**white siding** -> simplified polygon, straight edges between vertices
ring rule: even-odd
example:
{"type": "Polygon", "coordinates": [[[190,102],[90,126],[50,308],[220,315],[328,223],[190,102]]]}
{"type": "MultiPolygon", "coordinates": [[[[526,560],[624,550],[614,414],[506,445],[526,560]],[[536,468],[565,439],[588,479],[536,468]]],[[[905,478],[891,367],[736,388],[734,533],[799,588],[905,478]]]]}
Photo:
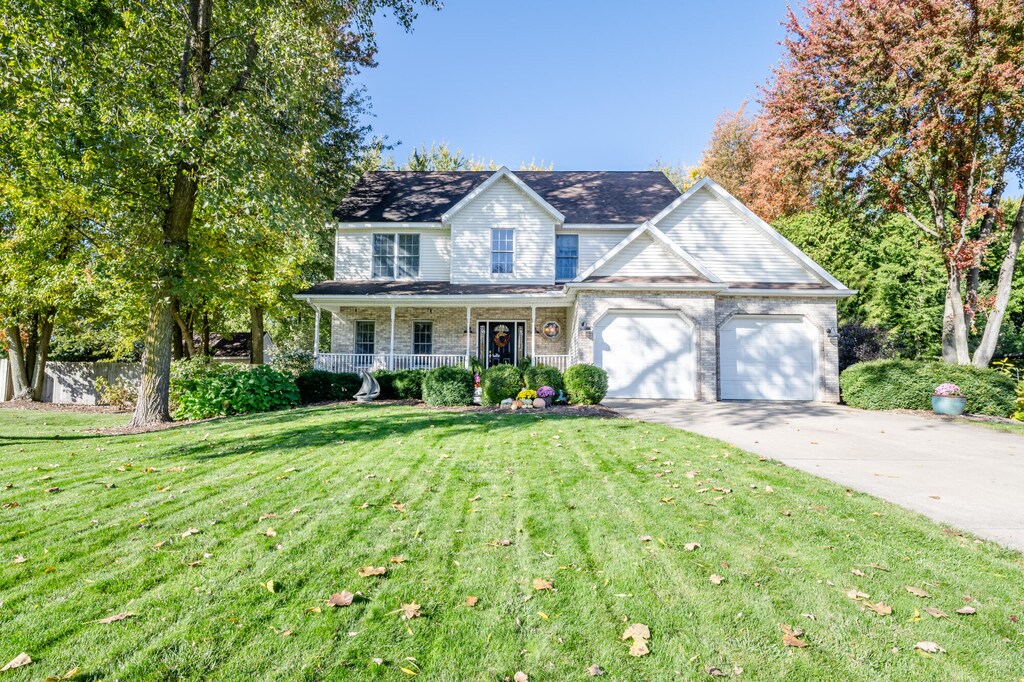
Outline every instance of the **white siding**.
{"type": "Polygon", "coordinates": [[[807,270],[790,254],[708,190],[702,188],[657,224],[661,229],[724,281],[751,282],[818,282],[818,278],[807,270]]]}
{"type": "Polygon", "coordinates": [[[698,274],[675,254],[669,251],[665,245],[647,234],[643,234],[631,242],[594,272],[593,276],[648,277],[664,277],[693,276],[698,274]]]}
{"type": "Polygon", "coordinates": [[[455,283],[554,283],[554,244],[555,220],[509,180],[503,178],[490,187],[452,217],[451,240],[455,254],[451,270],[451,281],[455,283]],[[514,271],[510,274],[491,274],[491,228],[514,228],[514,271]]]}
{"type": "Polygon", "coordinates": [[[419,280],[428,281],[448,281],[450,274],[451,246],[450,234],[447,229],[432,228],[428,230],[375,228],[364,230],[338,229],[336,235],[336,257],[334,278],[340,280],[371,279],[372,234],[377,233],[406,234],[411,233],[420,233],[420,261],[419,280]]]}
{"type": "Polygon", "coordinates": [[[635,227],[630,227],[629,229],[609,230],[598,230],[592,229],[582,230],[562,229],[558,230],[558,234],[577,234],[579,239],[578,273],[581,273],[590,267],[627,236],[635,227]]]}

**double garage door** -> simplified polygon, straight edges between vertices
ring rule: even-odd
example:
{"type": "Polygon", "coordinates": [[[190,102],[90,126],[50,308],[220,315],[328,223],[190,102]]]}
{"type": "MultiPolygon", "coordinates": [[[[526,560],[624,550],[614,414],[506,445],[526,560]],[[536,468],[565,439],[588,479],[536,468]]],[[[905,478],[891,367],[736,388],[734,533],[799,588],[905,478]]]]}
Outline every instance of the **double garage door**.
{"type": "MultiPolygon", "coordinates": [[[[614,398],[695,399],[697,378],[694,331],[690,323],[674,313],[655,312],[649,313],[621,312],[606,315],[596,326],[594,332],[594,362],[608,371],[609,387],[608,396],[614,398]]],[[[817,348],[817,331],[798,318],[736,317],[724,324],[719,333],[720,398],[724,400],[816,400],[818,385],[817,348]]]]}

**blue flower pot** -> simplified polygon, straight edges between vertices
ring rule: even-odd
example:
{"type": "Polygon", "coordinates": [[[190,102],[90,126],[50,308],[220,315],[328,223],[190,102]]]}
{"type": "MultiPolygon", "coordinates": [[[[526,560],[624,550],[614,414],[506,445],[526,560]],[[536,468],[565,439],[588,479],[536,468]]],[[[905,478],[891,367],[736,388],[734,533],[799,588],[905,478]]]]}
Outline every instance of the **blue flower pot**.
{"type": "Polygon", "coordinates": [[[964,411],[966,406],[966,397],[957,397],[933,395],[931,399],[933,412],[937,414],[955,416],[961,415],[964,411]]]}

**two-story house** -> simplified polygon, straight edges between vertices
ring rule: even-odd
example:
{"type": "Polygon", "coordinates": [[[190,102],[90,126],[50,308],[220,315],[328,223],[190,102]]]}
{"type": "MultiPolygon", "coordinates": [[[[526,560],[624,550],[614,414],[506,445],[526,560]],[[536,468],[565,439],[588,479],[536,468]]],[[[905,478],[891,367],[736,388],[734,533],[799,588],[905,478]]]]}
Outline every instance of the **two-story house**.
{"type": "Polygon", "coordinates": [[[334,278],[296,295],[318,311],[330,314],[331,352],[316,351],[316,366],[341,372],[359,368],[430,368],[447,364],[465,365],[474,356],[486,365],[516,362],[524,357],[562,369],[580,362],[594,363],[609,372],[609,397],[695,399],[838,400],[837,299],[854,294],[714,182],[705,178],[682,194],[659,172],[515,172],[503,167],[495,172],[367,172],[335,211],[336,249],[334,278]]]}

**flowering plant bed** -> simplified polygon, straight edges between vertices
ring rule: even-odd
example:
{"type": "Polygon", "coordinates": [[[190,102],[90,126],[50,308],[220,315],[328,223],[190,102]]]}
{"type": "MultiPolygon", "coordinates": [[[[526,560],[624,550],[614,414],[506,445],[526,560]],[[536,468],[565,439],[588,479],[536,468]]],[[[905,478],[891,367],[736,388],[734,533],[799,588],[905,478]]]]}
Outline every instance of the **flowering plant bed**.
{"type": "Polygon", "coordinates": [[[956,384],[950,383],[943,383],[936,387],[933,394],[934,396],[947,397],[964,397],[962,390],[956,384]]]}

